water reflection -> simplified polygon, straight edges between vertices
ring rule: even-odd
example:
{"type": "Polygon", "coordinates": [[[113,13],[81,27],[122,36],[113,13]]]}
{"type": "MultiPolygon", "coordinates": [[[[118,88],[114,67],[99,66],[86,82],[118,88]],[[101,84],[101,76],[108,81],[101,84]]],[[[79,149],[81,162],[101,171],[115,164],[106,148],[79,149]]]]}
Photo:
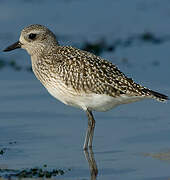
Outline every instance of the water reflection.
{"type": "Polygon", "coordinates": [[[91,180],[96,180],[98,174],[98,170],[97,165],[95,160],[94,155],[92,148],[89,148],[89,150],[84,150],[84,152],[86,159],[88,162],[91,176],[91,180]]]}

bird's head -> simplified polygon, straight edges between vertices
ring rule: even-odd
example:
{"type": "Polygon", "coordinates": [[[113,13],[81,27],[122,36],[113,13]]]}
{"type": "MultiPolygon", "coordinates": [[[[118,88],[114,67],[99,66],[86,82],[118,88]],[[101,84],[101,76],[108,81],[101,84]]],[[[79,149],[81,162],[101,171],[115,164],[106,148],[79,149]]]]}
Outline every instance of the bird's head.
{"type": "Polygon", "coordinates": [[[21,32],[21,34],[19,39],[20,40],[15,43],[11,45],[5,49],[4,48],[5,53],[6,51],[10,51],[18,48],[22,48],[26,50],[30,55],[32,55],[36,53],[38,53],[55,45],[58,45],[58,42],[56,41],[56,37],[49,29],[44,26],[36,24],[25,27],[21,32]]]}

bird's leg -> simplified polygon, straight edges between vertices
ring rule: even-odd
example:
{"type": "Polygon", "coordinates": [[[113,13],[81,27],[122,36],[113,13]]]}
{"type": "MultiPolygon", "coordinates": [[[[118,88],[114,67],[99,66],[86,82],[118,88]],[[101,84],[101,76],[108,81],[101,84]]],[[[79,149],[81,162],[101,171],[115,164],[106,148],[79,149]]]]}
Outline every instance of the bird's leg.
{"type": "MultiPolygon", "coordinates": [[[[84,148],[83,146],[84,150],[86,150],[88,149],[89,138],[90,136],[90,131],[91,123],[89,117],[88,118],[88,127],[86,133],[86,135],[84,143],[84,148]]],[[[87,109],[87,111],[88,111],[88,110],[87,109]]],[[[87,112],[86,111],[86,113],[87,113],[87,112]]]]}
{"type": "Polygon", "coordinates": [[[94,133],[95,124],[95,120],[91,111],[89,111],[89,116],[88,117],[91,121],[91,130],[90,128],[91,132],[90,130],[89,144],[88,144],[90,149],[91,148],[92,148],[93,139],[94,133]]]}
{"type": "Polygon", "coordinates": [[[84,145],[84,150],[87,150],[89,145],[90,148],[92,148],[93,136],[94,135],[95,121],[93,115],[91,111],[87,109],[86,112],[86,113],[88,117],[88,128],[86,134],[84,145]]]}
{"type": "Polygon", "coordinates": [[[90,129],[90,120],[88,118],[88,127],[86,133],[84,144],[83,149],[86,150],[88,149],[89,137],[89,135],[90,131],[89,133],[90,129]]]}
{"type": "Polygon", "coordinates": [[[89,151],[85,150],[84,151],[84,152],[86,159],[88,162],[91,175],[91,180],[96,180],[98,174],[98,170],[96,162],[94,156],[93,150],[90,148],[89,151]]]}

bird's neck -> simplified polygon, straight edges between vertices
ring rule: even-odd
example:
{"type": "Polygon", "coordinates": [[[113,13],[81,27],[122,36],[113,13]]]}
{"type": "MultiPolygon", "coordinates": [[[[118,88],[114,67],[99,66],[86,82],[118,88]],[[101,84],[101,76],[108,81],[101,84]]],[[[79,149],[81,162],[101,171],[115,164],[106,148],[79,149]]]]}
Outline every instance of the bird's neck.
{"type": "Polygon", "coordinates": [[[31,55],[29,56],[35,56],[39,57],[37,56],[48,55],[56,46],[56,44],[53,44],[49,46],[50,45],[41,44],[36,45],[38,46],[36,46],[31,47],[30,45],[30,47],[26,49],[28,53],[29,54],[31,55]]]}

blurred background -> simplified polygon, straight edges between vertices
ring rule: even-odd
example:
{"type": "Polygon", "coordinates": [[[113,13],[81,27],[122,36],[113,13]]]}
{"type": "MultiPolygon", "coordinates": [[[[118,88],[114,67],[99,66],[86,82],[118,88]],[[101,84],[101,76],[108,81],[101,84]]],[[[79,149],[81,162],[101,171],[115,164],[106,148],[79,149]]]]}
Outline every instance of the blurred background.
{"type": "MultiPolygon", "coordinates": [[[[67,173],[60,174],[55,178],[72,179],[90,179],[90,174],[88,164],[85,158],[82,150],[85,132],[87,127],[87,119],[84,112],[80,110],[68,107],[52,98],[37,80],[31,70],[31,63],[29,55],[23,50],[17,50],[6,53],[2,52],[4,48],[19,40],[21,29],[31,24],[41,24],[46,26],[56,34],[58,40],[61,45],[70,45],[88,51],[105,58],[118,65],[119,69],[138,83],[155,90],[170,96],[170,0],[133,0],[129,1],[119,0],[48,0],[17,0],[13,1],[7,0],[0,0],[0,47],[1,51],[0,55],[0,176],[7,177],[25,168],[43,167],[47,169],[61,169],[67,173]]],[[[121,106],[106,113],[94,113],[97,121],[94,142],[94,154],[99,171],[98,178],[100,180],[114,179],[120,180],[125,178],[131,180],[142,179],[155,179],[160,180],[170,178],[170,126],[169,103],[161,103],[150,100],[127,105],[121,106]]]]}

